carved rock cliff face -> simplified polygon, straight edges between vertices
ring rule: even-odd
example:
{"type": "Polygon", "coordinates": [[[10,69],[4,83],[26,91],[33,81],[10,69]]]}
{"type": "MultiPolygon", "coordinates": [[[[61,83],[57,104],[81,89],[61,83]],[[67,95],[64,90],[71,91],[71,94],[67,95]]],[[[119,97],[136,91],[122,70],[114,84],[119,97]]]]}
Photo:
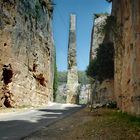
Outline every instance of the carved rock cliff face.
{"type": "Polygon", "coordinates": [[[0,102],[0,106],[13,107],[11,106],[35,105],[39,105],[48,103],[48,101],[52,100],[53,94],[52,88],[53,82],[53,46],[51,30],[51,18],[52,10],[51,1],[49,0],[1,0],[0,3],[0,77],[1,75],[0,82],[0,95],[1,99],[0,102]]]}
{"type": "Polygon", "coordinates": [[[113,101],[115,101],[114,90],[114,80],[105,80],[101,83],[97,82],[97,81],[92,84],[92,90],[91,90],[93,93],[93,102],[96,103],[102,104],[104,105],[109,103],[113,101]]]}
{"type": "Polygon", "coordinates": [[[139,114],[140,116],[140,1],[138,0],[121,0],[123,1],[117,0],[113,0],[112,7],[113,5],[112,14],[112,15],[116,17],[120,30],[120,34],[118,36],[120,37],[119,41],[116,41],[116,37],[114,37],[115,51],[115,94],[117,99],[118,105],[122,110],[132,114],[139,114]]]}
{"type": "Polygon", "coordinates": [[[101,43],[103,43],[103,41],[105,36],[100,30],[101,26],[103,26],[105,24],[107,16],[99,16],[99,17],[94,19],[94,24],[92,29],[91,40],[90,55],[90,60],[93,60],[96,56],[96,49],[98,48],[101,43]]]}
{"type": "MultiPolygon", "coordinates": [[[[109,79],[105,80],[101,83],[97,81],[91,81],[91,97],[93,98],[93,102],[96,103],[106,104],[107,103],[111,101],[115,101],[114,90],[114,80],[110,80],[109,79]]],[[[101,31],[102,26],[105,25],[107,17],[108,16],[103,15],[101,16],[100,16],[94,20],[94,23],[92,31],[91,40],[90,57],[90,61],[94,60],[96,56],[96,49],[98,48],[100,44],[104,42],[105,40],[106,35],[101,31]]]]}

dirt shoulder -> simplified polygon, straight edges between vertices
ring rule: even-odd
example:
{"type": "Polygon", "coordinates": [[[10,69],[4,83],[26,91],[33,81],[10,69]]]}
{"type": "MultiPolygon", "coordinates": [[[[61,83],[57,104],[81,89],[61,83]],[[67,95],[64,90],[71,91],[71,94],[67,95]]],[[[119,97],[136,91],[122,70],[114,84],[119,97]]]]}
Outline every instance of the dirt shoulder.
{"type": "Polygon", "coordinates": [[[26,138],[23,140],[139,140],[140,138],[140,123],[139,119],[136,119],[132,117],[128,117],[127,115],[121,115],[117,110],[103,109],[96,110],[92,112],[89,112],[89,109],[85,108],[69,117],[62,120],[37,132],[26,138]]]}
{"type": "Polygon", "coordinates": [[[13,108],[5,108],[7,107],[3,108],[0,108],[0,115],[6,115],[9,114],[7,115],[18,112],[20,113],[21,112],[25,112],[35,109],[40,109],[48,107],[46,106],[50,106],[54,104],[56,104],[51,102],[45,105],[35,106],[24,106],[13,108]]]}

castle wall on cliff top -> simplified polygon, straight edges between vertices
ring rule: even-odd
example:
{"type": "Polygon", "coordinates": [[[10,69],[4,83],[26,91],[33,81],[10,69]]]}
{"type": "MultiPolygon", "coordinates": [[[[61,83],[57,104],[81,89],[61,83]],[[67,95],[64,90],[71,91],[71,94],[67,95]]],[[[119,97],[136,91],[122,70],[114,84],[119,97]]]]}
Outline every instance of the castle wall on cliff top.
{"type": "Polygon", "coordinates": [[[13,106],[40,105],[45,104],[52,100],[53,96],[53,63],[54,59],[53,57],[54,53],[53,42],[51,27],[51,18],[53,9],[50,0],[11,0],[7,1],[1,0],[0,3],[0,75],[1,79],[0,84],[0,92],[1,100],[0,102],[1,106],[6,106],[8,107],[13,106]]]}

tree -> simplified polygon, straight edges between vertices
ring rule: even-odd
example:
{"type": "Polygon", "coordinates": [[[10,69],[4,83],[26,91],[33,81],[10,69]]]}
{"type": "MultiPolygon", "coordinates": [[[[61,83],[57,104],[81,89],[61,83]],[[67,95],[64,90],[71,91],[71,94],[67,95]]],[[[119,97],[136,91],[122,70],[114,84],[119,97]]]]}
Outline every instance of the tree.
{"type": "Polygon", "coordinates": [[[89,66],[87,68],[86,72],[87,76],[94,78],[97,76],[97,71],[98,67],[97,58],[93,59],[95,60],[91,60],[89,66]]]}
{"type": "Polygon", "coordinates": [[[79,84],[85,85],[89,83],[89,80],[87,76],[85,71],[78,71],[78,80],[79,84]]]}
{"type": "Polygon", "coordinates": [[[99,48],[97,48],[97,54],[95,59],[91,61],[88,67],[87,68],[86,72],[89,77],[95,78],[100,81],[102,82],[103,80],[108,79],[112,79],[114,75],[114,47],[112,42],[110,42],[106,43],[100,44],[99,48]]]}
{"type": "Polygon", "coordinates": [[[103,16],[109,16],[110,14],[106,12],[104,13],[98,13],[94,14],[94,17],[95,19],[100,17],[103,16]]]}
{"type": "Polygon", "coordinates": [[[65,71],[59,71],[58,74],[58,85],[61,85],[67,83],[67,72],[65,71]]]}
{"type": "MultiPolygon", "coordinates": [[[[83,85],[90,83],[89,82],[89,80],[87,76],[85,71],[78,71],[78,82],[83,85]]],[[[59,70],[58,75],[58,85],[61,85],[67,83],[67,72],[66,71],[62,71],[60,72],[59,70]]]]}

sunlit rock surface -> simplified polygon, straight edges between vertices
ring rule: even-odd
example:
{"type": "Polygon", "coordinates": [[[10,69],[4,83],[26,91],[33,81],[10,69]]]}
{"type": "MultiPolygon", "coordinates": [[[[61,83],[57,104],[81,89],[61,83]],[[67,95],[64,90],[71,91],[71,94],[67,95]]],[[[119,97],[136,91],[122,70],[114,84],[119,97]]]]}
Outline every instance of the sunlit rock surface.
{"type": "Polygon", "coordinates": [[[53,51],[53,46],[51,26],[51,18],[53,10],[51,0],[0,0],[0,77],[1,75],[0,82],[0,95],[1,99],[0,102],[0,106],[12,107],[19,106],[37,105],[46,104],[53,99],[53,91],[52,87],[53,83],[53,51]],[[10,69],[12,74],[11,76],[9,71],[7,70],[10,69]],[[8,79],[6,83],[4,79],[8,79]]]}
{"type": "Polygon", "coordinates": [[[140,1],[138,0],[132,0],[134,1],[126,0],[121,1],[117,0],[113,0],[113,4],[112,15],[116,18],[118,26],[119,26],[120,30],[120,32],[118,32],[118,36],[114,36],[115,52],[115,94],[117,99],[118,105],[119,108],[123,111],[125,111],[129,113],[134,114],[140,115],[140,1]],[[115,41],[118,40],[120,41],[115,41]]]}
{"type": "Polygon", "coordinates": [[[70,18],[70,27],[69,36],[68,53],[68,67],[67,84],[67,103],[78,104],[79,102],[79,92],[78,75],[77,71],[76,54],[76,17],[75,15],[71,15],[70,18]]]}
{"type": "Polygon", "coordinates": [[[96,56],[96,50],[99,46],[102,42],[103,44],[103,42],[105,35],[101,30],[101,28],[104,24],[105,26],[107,16],[103,15],[104,16],[100,16],[96,18],[94,18],[94,22],[93,20],[94,24],[92,29],[91,40],[90,55],[90,60],[93,60],[96,56]]]}

